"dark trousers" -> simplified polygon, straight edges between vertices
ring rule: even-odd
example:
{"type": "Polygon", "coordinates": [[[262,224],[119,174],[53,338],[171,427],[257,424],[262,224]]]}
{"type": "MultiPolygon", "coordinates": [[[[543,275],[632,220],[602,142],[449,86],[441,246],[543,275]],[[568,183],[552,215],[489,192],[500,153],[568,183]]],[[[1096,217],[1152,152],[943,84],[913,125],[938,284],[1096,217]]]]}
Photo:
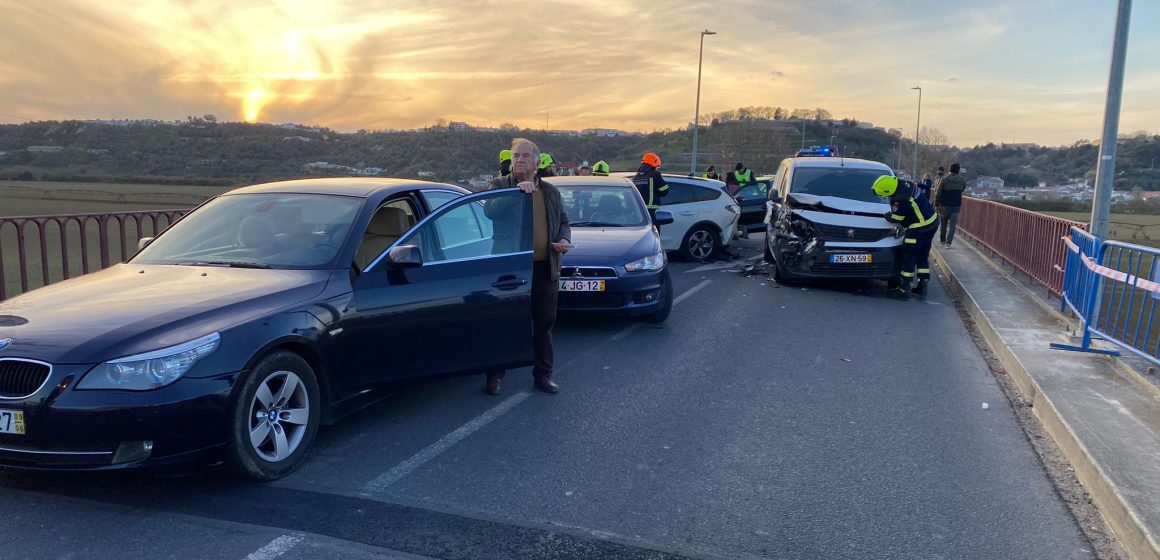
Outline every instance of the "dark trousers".
{"type": "Polygon", "coordinates": [[[936,219],[936,224],[932,224],[921,230],[907,233],[902,247],[901,256],[902,260],[901,271],[902,279],[907,282],[917,276],[919,280],[929,280],[930,272],[929,255],[935,234],[940,230],[936,219]]]}
{"type": "Polygon", "coordinates": [[[960,211],[961,207],[940,207],[938,211],[941,220],[940,227],[940,233],[939,238],[941,243],[952,244],[957,228],[957,223],[958,215],[960,211]]]}
{"type": "MultiPolygon", "coordinates": [[[[534,357],[533,374],[536,378],[551,376],[554,366],[554,352],[552,331],[556,320],[559,285],[558,281],[552,279],[551,263],[548,261],[534,262],[532,284],[532,340],[534,357]]],[[[504,371],[489,372],[489,376],[504,377],[504,371]]]]}

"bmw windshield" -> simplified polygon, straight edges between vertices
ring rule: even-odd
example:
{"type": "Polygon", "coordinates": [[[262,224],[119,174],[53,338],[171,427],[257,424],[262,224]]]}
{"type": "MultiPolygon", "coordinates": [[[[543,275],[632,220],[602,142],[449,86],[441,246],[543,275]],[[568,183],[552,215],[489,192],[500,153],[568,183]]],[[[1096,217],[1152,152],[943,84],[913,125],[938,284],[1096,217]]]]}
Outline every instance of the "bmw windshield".
{"type": "Polygon", "coordinates": [[[312,194],[242,194],[222,196],[209,202],[175,224],[133,258],[130,262],[138,264],[163,264],[288,269],[324,269],[330,267],[347,236],[362,203],[360,198],[312,194]]]}
{"type": "Polygon", "coordinates": [[[644,226],[649,223],[645,211],[632,186],[562,185],[558,185],[569,221],[573,227],[633,227],[644,226]]]}
{"type": "Polygon", "coordinates": [[[836,197],[870,203],[888,203],[888,199],[876,196],[871,188],[876,179],[888,173],[882,170],[832,167],[798,167],[794,172],[790,193],[836,197]]]}

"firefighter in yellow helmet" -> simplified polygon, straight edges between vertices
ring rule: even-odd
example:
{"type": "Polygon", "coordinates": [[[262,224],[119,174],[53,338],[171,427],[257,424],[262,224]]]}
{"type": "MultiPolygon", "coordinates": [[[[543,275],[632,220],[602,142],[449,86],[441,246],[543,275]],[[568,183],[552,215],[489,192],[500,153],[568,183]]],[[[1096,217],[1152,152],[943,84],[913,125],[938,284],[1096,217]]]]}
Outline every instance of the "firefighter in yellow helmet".
{"type": "Polygon", "coordinates": [[[502,177],[507,176],[511,174],[512,158],[512,151],[509,149],[500,150],[499,156],[500,164],[500,171],[499,176],[502,177]]]}
{"type": "Polygon", "coordinates": [[[552,177],[556,175],[554,169],[555,160],[550,154],[544,153],[540,153],[540,162],[538,166],[537,175],[539,177],[552,177]]]}
{"type": "Polygon", "coordinates": [[[901,253],[901,284],[894,296],[908,298],[912,293],[921,296],[925,296],[930,275],[929,253],[936,233],[939,227],[939,217],[926,197],[916,197],[917,190],[914,183],[889,175],[880,176],[873,184],[872,189],[877,196],[890,199],[891,210],[884,215],[885,219],[905,229],[905,235],[901,253]]]}
{"type": "Polygon", "coordinates": [[[597,162],[593,165],[592,172],[594,176],[609,176],[609,166],[607,162],[602,160],[597,162]]]}

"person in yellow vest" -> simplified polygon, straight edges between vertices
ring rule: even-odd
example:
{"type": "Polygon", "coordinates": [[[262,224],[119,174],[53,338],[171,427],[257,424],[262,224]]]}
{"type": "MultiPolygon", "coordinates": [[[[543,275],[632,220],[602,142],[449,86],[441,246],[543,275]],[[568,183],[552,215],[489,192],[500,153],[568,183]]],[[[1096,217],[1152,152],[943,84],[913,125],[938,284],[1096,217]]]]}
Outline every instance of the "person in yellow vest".
{"type": "Polygon", "coordinates": [[[716,170],[714,165],[709,165],[706,169],[706,171],[703,176],[703,178],[716,180],[720,180],[720,176],[716,170]]]}
{"type": "Polygon", "coordinates": [[[541,153],[537,174],[538,177],[552,177],[556,176],[554,168],[555,162],[553,157],[549,154],[545,153],[541,153]]]}
{"type": "Polygon", "coordinates": [[[593,166],[592,171],[592,175],[597,176],[609,176],[609,166],[607,162],[602,160],[597,162],[593,166]]]}
{"type": "Polygon", "coordinates": [[[740,187],[754,182],[754,176],[753,171],[746,168],[743,162],[738,162],[735,166],[735,170],[727,174],[725,179],[727,191],[730,195],[735,195],[740,189],[740,187]]]}
{"type": "Polygon", "coordinates": [[[505,149],[500,151],[499,157],[500,161],[500,169],[499,176],[502,177],[507,176],[511,174],[512,154],[511,150],[505,149]]]}

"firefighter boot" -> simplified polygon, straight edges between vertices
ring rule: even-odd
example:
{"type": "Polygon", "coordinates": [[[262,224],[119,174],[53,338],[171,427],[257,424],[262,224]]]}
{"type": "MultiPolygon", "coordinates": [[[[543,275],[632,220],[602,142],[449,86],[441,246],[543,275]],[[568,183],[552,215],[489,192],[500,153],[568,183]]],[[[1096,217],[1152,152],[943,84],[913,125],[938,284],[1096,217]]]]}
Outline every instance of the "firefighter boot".
{"type": "Polygon", "coordinates": [[[921,297],[925,297],[927,292],[927,285],[929,281],[925,279],[920,279],[915,286],[911,291],[911,293],[917,296],[921,297]]]}
{"type": "Polygon", "coordinates": [[[898,287],[891,292],[891,296],[897,299],[909,299],[911,295],[913,280],[909,278],[903,278],[898,287]]]}

